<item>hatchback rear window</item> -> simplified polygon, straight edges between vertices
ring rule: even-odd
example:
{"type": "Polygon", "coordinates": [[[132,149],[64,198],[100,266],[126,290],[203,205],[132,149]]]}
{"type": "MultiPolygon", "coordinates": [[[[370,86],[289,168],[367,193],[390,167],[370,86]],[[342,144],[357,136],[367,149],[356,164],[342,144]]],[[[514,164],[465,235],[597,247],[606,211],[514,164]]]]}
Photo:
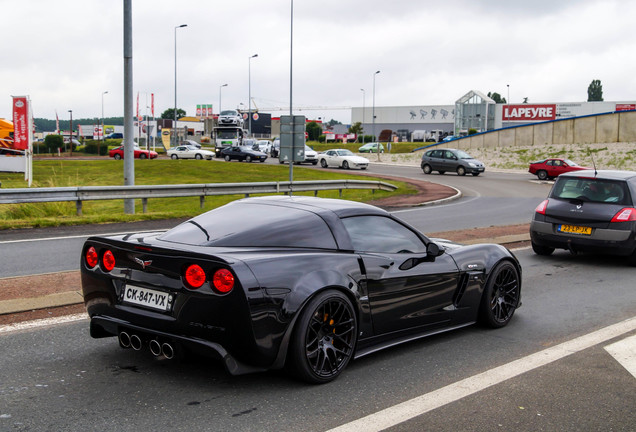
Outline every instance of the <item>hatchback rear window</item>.
{"type": "Polygon", "coordinates": [[[559,177],[556,182],[550,194],[550,198],[569,199],[575,199],[583,201],[622,204],[629,204],[631,200],[629,195],[629,191],[625,182],[592,178],[573,178],[559,177]]]}

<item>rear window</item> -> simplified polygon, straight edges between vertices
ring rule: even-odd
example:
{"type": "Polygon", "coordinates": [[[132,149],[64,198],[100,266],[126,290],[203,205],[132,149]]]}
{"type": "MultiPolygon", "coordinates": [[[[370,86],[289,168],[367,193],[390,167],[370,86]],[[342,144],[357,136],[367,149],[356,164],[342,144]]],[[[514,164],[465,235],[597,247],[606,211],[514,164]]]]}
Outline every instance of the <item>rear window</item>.
{"type": "Polygon", "coordinates": [[[592,178],[577,178],[559,177],[556,182],[550,194],[550,198],[567,199],[575,199],[583,201],[621,204],[626,205],[631,202],[627,185],[625,182],[592,178]]]}

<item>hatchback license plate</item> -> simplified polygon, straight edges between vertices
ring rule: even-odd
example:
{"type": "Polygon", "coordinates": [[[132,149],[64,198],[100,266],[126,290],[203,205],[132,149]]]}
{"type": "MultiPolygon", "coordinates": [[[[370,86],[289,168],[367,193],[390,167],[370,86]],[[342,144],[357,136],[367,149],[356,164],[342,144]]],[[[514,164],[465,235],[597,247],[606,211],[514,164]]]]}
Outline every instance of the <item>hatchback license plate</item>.
{"type": "Polygon", "coordinates": [[[156,310],[167,311],[169,308],[169,294],[159,291],[128,284],[125,287],[123,301],[129,303],[148,307],[156,310]]]}
{"type": "Polygon", "coordinates": [[[591,235],[592,231],[591,227],[580,226],[566,225],[559,225],[558,227],[558,231],[560,232],[576,234],[589,235],[591,235]]]}

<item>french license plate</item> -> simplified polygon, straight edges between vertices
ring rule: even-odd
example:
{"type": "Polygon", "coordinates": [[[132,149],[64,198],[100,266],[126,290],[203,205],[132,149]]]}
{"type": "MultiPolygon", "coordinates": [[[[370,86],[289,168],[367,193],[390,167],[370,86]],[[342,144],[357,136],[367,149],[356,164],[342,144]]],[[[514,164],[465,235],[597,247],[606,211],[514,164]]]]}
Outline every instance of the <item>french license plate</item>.
{"type": "Polygon", "coordinates": [[[165,311],[169,310],[169,304],[168,302],[169,294],[164,292],[159,291],[128,284],[125,286],[123,300],[125,302],[143,306],[158,310],[165,311]]]}
{"type": "Polygon", "coordinates": [[[592,227],[579,226],[567,225],[563,224],[558,226],[558,231],[560,232],[576,234],[587,235],[591,235],[592,231],[592,227]]]}

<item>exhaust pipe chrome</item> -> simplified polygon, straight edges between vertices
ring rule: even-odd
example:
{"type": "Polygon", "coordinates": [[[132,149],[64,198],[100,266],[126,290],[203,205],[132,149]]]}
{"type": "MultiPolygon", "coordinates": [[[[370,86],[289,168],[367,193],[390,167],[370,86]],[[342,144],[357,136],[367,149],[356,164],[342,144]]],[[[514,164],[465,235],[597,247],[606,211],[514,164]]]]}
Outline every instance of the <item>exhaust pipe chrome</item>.
{"type": "Polygon", "coordinates": [[[149,343],[149,347],[151,352],[154,356],[158,356],[161,355],[162,350],[159,341],[155,339],[151,339],[149,343]]]}
{"type": "Polygon", "coordinates": [[[133,349],[137,351],[141,350],[142,346],[142,342],[139,336],[137,335],[131,335],[130,338],[130,345],[133,349]]]}
{"type": "Polygon", "coordinates": [[[130,348],[131,346],[131,342],[129,334],[124,331],[121,331],[119,335],[119,342],[121,347],[124,348],[130,348]]]}
{"type": "Polygon", "coordinates": [[[174,356],[174,350],[172,346],[168,343],[163,343],[161,346],[161,351],[166,358],[171,360],[174,356]]]}

